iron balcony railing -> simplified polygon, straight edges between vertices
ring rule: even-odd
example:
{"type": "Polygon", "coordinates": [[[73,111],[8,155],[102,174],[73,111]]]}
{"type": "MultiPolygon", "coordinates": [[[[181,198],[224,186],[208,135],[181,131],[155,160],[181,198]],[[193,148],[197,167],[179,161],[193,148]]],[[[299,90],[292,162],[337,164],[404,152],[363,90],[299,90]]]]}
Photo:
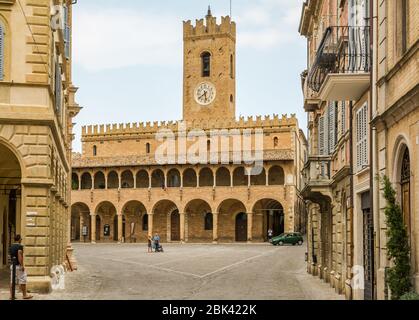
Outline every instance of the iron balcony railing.
{"type": "Polygon", "coordinates": [[[370,37],[370,27],[332,26],[326,29],[323,37],[318,49],[315,59],[308,75],[308,85],[314,92],[319,92],[328,74],[369,73],[371,68],[370,37]]]}

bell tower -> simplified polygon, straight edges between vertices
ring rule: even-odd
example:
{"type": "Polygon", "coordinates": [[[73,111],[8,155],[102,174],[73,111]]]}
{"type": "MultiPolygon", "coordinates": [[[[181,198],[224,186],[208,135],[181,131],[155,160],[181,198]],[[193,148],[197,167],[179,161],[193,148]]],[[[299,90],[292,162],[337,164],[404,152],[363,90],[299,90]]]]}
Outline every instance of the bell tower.
{"type": "Polygon", "coordinates": [[[194,27],[190,21],[184,22],[183,29],[184,38],[183,103],[183,119],[188,121],[206,119],[235,119],[236,87],[236,62],[236,25],[229,16],[221,17],[221,24],[217,24],[216,17],[213,17],[209,7],[205,19],[197,20],[194,27]]]}

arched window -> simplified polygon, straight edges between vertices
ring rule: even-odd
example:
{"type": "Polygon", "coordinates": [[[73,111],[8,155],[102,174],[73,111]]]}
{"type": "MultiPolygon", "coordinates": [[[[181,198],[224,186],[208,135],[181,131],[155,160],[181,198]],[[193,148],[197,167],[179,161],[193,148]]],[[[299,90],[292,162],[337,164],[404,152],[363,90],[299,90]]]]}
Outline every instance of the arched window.
{"type": "Polygon", "coordinates": [[[209,52],[205,52],[201,54],[202,64],[202,77],[210,77],[211,69],[211,55],[209,52]]]}
{"type": "Polygon", "coordinates": [[[206,230],[213,230],[213,214],[211,213],[206,213],[205,216],[204,221],[205,219],[204,224],[205,225],[204,228],[206,230]]]}
{"type": "Polygon", "coordinates": [[[277,148],[279,144],[279,141],[278,137],[274,137],[274,141],[273,139],[274,144],[274,148],[277,148]]]}
{"type": "Polygon", "coordinates": [[[0,23],[0,81],[4,80],[4,71],[5,73],[4,66],[4,46],[5,42],[4,40],[5,30],[4,26],[0,23]]]}
{"type": "Polygon", "coordinates": [[[150,143],[147,143],[146,146],[146,153],[149,154],[150,152],[150,143]]]}
{"type": "Polygon", "coordinates": [[[234,98],[233,95],[230,95],[230,102],[233,103],[234,102],[234,98]]]}
{"type": "Polygon", "coordinates": [[[148,214],[145,213],[143,216],[142,221],[142,230],[144,231],[148,231],[148,214]]]}
{"type": "Polygon", "coordinates": [[[97,156],[97,147],[95,144],[93,147],[93,156],[97,156]]]}

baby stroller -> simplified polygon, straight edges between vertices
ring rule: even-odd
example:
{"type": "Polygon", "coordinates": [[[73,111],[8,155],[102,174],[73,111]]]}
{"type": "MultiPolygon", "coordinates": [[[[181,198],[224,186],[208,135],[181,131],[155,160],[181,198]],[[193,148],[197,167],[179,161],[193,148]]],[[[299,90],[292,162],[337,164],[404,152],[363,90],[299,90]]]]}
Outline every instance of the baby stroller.
{"type": "Polygon", "coordinates": [[[155,252],[164,252],[163,249],[162,245],[158,242],[156,243],[155,244],[155,252]]]}

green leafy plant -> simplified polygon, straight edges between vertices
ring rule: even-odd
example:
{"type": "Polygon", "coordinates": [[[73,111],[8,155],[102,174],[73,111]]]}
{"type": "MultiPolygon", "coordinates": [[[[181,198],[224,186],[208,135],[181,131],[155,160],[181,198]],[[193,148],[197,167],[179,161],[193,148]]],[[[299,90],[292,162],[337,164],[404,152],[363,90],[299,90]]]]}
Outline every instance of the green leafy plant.
{"type": "Polygon", "coordinates": [[[412,292],[407,293],[402,295],[400,298],[400,300],[419,300],[419,294],[415,292],[412,291],[412,292]]]}
{"type": "Polygon", "coordinates": [[[411,268],[410,263],[410,252],[407,228],[404,224],[402,210],[396,200],[396,193],[388,177],[384,176],[383,178],[384,194],[387,204],[385,211],[387,226],[387,253],[388,259],[392,262],[392,266],[388,270],[388,284],[391,291],[391,296],[392,300],[398,300],[405,294],[410,292],[411,288],[410,272],[411,268]]]}

